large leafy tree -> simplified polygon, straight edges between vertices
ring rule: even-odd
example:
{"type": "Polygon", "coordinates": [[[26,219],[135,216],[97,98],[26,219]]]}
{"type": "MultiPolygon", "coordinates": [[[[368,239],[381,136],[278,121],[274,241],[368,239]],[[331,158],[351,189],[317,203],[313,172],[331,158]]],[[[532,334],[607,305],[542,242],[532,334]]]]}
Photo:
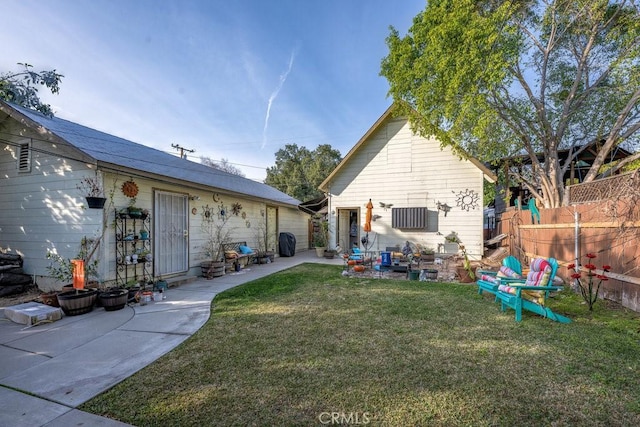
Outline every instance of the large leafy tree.
{"type": "Polygon", "coordinates": [[[0,99],[2,99],[32,109],[39,111],[48,116],[53,116],[53,112],[50,105],[42,103],[38,95],[38,86],[45,86],[54,94],[59,93],[59,84],[64,76],[53,70],[48,71],[44,70],[39,72],[33,71],[33,66],[26,63],[18,63],[22,70],[15,72],[8,72],[0,74],[0,99]]]}
{"type": "MultiPolygon", "coordinates": [[[[596,143],[599,152],[585,179],[590,182],[597,176],[608,155],[619,145],[632,146],[638,142],[640,123],[640,15],[635,1],[573,0],[533,0],[509,1],[487,0],[429,0],[425,10],[416,16],[407,35],[403,37],[392,27],[387,42],[389,53],[382,61],[381,73],[390,83],[390,93],[402,114],[408,115],[415,131],[423,135],[435,135],[441,142],[488,161],[524,153],[530,158],[531,167],[510,170],[511,177],[517,179],[546,207],[561,206],[564,195],[563,176],[580,152],[596,143]],[[572,157],[563,163],[557,153],[563,149],[574,149],[572,157]]],[[[619,169],[640,156],[637,154],[614,166],[619,169]]]]}
{"type": "Polygon", "coordinates": [[[306,201],[319,197],[323,194],[317,188],[341,160],[340,152],[332,148],[329,144],[320,145],[315,149],[311,151],[304,147],[299,147],[295,144],[289,144],[276,152],[276,165],[268,168],[265,183],[301,201],[306,201]]]}

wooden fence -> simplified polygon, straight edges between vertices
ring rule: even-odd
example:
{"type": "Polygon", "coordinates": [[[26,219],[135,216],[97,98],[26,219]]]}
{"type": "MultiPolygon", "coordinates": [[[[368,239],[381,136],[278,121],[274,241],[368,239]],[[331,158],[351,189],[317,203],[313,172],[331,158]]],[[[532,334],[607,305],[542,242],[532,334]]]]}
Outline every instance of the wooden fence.
{"type": "Polygon", "coordinates": [[[571,284],[570,273],[566,267],[570,262],[581,266],[587,263],[586,253],[593,253],[598,257],[593,260],[600,274],[602,265],[611,265],[611,270],[607,275],[610,279],[602,284],[600,297],[617,302],[630,309],[640,312],[640,241],[639,237],[640,215],[640,206],[636,205],[639,197],[624,197],[590,203],[578,204],[552,209],[540,209],[540,223],[529,211],[511,209],[502,214],[498,226],[498,232],[507,234],[508,238],[502,241],[502,246],[508,246],[509,253],[517,257],[524,264],[529,262],[531,258],[539,256],[556,258],[560,264],[558,275],[564,279],[567,285],[571,284]]]}

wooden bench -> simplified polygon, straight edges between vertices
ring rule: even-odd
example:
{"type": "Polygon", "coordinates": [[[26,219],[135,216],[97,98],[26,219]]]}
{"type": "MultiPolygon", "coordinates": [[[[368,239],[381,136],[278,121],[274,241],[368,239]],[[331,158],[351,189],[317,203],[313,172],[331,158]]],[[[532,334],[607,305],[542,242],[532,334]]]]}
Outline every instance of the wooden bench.
{"type": "Polygon", "coordinates": [[[240,248],[243,247],[248,247],[246,240],[241,242],[237,242],[223,243],[221,246],[227,262],[233,261],[233,262],[243,266],[254,263],[256,254],[255,252],[247,253],[243,253],[240,248]],[[229,256],[230,253],[234,256],[229,256]]]}

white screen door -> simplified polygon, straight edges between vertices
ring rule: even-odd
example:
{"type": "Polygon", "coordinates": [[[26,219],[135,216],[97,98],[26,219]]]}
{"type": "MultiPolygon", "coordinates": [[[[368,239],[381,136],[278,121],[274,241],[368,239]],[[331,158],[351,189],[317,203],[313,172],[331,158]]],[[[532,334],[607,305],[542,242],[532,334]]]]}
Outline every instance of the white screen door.
{"type": "Polygon", "coordinates": [[[156,276],[161,276],[186,272],[188,268],[188,195],[157,191],[155,195],[154,250],[154,268],[156,276]]]}

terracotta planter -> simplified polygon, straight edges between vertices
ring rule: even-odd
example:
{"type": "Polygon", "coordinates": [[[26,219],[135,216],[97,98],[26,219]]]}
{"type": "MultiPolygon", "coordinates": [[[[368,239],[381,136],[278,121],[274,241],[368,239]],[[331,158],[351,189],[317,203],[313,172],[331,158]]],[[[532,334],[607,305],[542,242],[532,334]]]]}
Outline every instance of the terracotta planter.
{"type": "Polygon", "coordinates": [[[457,274],[461,283],[470,283],[474,282],[474,279],[470,276],[468,271],[465,268],[461,267],[457,267],[457,274]]]}
{"type": "Polygon", "coordinates": [[[60,307],[66,315],[70,316],[84,314],[92,311],[97,298],[97,291],[93,289],[80,289],[59,293],[57,296],[58,302],[60,307]]]}
{"type": "Polygon", "coordinates": [[[57,298],[58,292],[48,292],[50,293],[45,293],[41,294],[39,298],[42,303],[53,307],[59,307],[58,299],[57,298]]]}

